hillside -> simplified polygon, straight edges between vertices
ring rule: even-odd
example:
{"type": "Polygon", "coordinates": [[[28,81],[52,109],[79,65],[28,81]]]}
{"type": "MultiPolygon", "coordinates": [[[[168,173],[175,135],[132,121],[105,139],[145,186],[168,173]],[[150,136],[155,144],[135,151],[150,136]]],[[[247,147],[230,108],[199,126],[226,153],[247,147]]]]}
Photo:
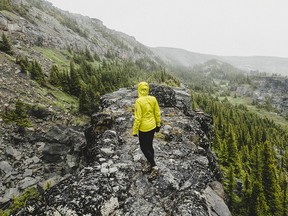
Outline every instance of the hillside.
{"type": "MultiPolygon", "coordinates": [[[[1,6],[5,9],[0,11],[0,32],[1,36],[7,38],[12,50],[13,54],[1,52],[0,64],[1,70],[1,93],[0,97],[1,105],[1,110],[12,110],[18,98],[30,106],[44,107],[49,115],[74,124],[77,120],[71,113],[77,113],[79,108],[78,103],[78,99],[70,90],[62,91],[68,86],[53,86],[46,82],[51,78],[51,71],[55,65],[58,72],[58,82],[69,82],[70,76],[65,72],[70,69],[71,61],[76,62],[77,73],[91,73],[81,76],[86,76],[85,84],[89,85],[87,76],[94,74],[99,73],[99,66],[108,67],[113,67],[109,64],[114,64],[114,71],[125,70],[125,76],[133,78],[132,73],[135,77],[136,70],[143,74],[142,70],[151,71],[155,72],[159,66],[152,53],[147,47],[137,42],[134,38],[123,33],[111,30],[104,26],[100,20],[94,19],[80,15],[70,13],[53,7],[51,3],[45,1],[31,0],[13,0],[10,2],[5,0],[1,6]],[[41,74],[41,80],[45,80],[46,83],[39,84],[39,78],[35,78],[31,71],[33,65],[40,68],[41,74]],[[42,88],[43,85],[48,85],[47,88],[42,88]],[[129,75],[127,70],[130,70],[129,75]]],[[[114,90],[117,86],[111,87],[112,83],[106,82],[104,78],[112,75],[102,74],[95,80],[99,83],[102,78],[103,86],[97,90],[103,93],[114,90]]],[[[141,76],[134,78],[136,83],[141,76]]],[[[125,79],[122,73],[121,79],[125,79]]],[[[127,81],[122,82],[129,85],[127,81]]]]}
{"type": "Polygon", "coordinates": [[[134,38],[123,33],[112,30],[103,25],[102,21],[76,14],[72,14],[66,11],[63,11],[52,6],[52,4],[43,0],[38,1],[34,0],[13,0],[13,6],[16,10],[17,14],[6,11],[1,11],[0,24],[1,22],[1,30],[7,32],[11,37],[12,42],[17,46],[19,52],[29,52],[35,46],[55,48],[62,50],[70,48],[76,51],[82,51],[88,48],[92,53],[96,53],[101,57],[111,52],[110,55],[116,55],[120,58],[129,58],[136,59],[143,58],[148,55],[151,55],[151,51],[146,47],[138,42],[134,38]]]}
{"type": "Polygon", "coordinates": [[[166,64],[181,67],[185,66],[191,68],[197,64],[201,64],[214,59],[219,60],[223,62],[228,63],[235,67],[243,70],[247,72],[253,71],[264,72],[272,74],[279,74],[283,76],[288,76],[288,58],[273,57],[263,56],[253,56],[249,57],[241,56],[219,56],[215,55],[203,54],[192,52],[186,50],[175,48],[158,47],[156,48],[151,48],[154,53],[162,59],[166,64]]]}

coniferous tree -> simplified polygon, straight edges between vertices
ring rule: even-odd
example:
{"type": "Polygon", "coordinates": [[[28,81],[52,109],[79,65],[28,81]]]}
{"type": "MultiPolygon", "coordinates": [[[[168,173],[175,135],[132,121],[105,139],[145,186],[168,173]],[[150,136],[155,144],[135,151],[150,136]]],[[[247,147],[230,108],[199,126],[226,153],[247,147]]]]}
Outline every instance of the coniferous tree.
{"type": "Polygon", "coordinates": [[[274,216],[282,216],[283,211],[281,203],[282,197],[282,195],[280,191],[280,187],[279,182],[277,178],[274,155],[273,156],[273,151],[270,141],[269,143],[268,141],[264,143],[263,156],[263,175],[262,173],[263,179],[264,195],[269,202],[266,203],[268,204],[271,214],[272,212],[274,216]]]}
{"type": "Polygon", "coordinates": [[[40,64],[39,64],[35,59],[32,63],[30,71],[31,77],[31,79],[35,80],[35,81],[41,85],[44,85],[45,83],[45,76],[42,70],[42,68],[40,64]]]}
{"type": "Polygon", "coordinates": [[[226,185],[225,185],[227,189],[227,193],[230,199],[229,204],[230,207],[234,208],[237,206],[235,206],[237,198],[237,196],[235,192],[237,183],[235,173],[234,167],[231,164],[228,169],[227,180],[226,185]]]}
{"type": "Polygon", "coordinates": [[[282,191],[282,198],[283,196],[282,202],[283,212],[283,216],[287,216],[288,214],[288,189],[287,191],[288,187],[288,175],[286,171],[284,172],[282,172],[280,178],[280,184],[282,191]]]}
{"type": "Polygon", "coordinates": [[[13,54],[12,47],[5,33],[3,31],[2,36],[2,41],[0,41],[0,50],[10,55],[12,55],[13,54]]]}
{"type": "Polygon", "coordinates": [[[89,115],[91,114],[90,111],[90,100],[89,95],[87,89],[87,87],[86,86],[82,86],[81,91],[79,97],[79,112],[83,114],[89,115]]]}
{"type": "Polygon", "coordinates": [[[94,86],[89,85],[88,88],[88,92],[90,100],[90,114],[96,113],[99,109],[100,96],[99,92],[95,91],[93,87],[94,86]]]}
{"type": "Polygon", "coordinates": [[[61,85],[63,91],[67,93],[70,93],[70,88],[69,81],[70,83],[70,78],[68,70],[64,69],[63,71],[59,73],[59,77],[61,85]]]}
{"type": "Polygon", "coordinates": [[[91,54],[90,50],[86,47],[85,52],[85,56],[87,61],[93,62],[94,60],[92,55],[91,54]]]}
{"type": "Polygon", "coordinates": [[[69,90],[71,94],[78,97],[80,93],[81,89],[80,81],[80,77],[76,69],[73,61],[71,61],[70,64],[70,75],[69,86],[69,90]]]}
{"type": "Polygon", "coordinates": [[[17,126],[23,127],[27,127],[31,126],[31,124],[28,118],[27,109],[26,111],[25,106],[23,102],[19,100],[17,100],[15,107],[15,118],[14,122],[15,121],[17,126]]]}
{"type": "Polygon", "coordinates": [[[49,78],[49,82],[53,85],[57,87],[60,87],[61,85],[61,80],[59,76],[59,71],[57,65],[53,65],[50,72],[49,78]]]}
{"type": "Polygon", "coordinates": [[[247,171],[244,175],[243,187],[241,197],[241,201],[239,209],[240,214],[238,215],[249,215],[250,202],[252,191],[252,183],[249,177],[249,173],[247,171]]]}
{"type": "Polygon", "coordinates": [[[228,130],[230,131],[227,138],[228,154],[228,163],[234,167],[236,173],[241,176],[242,168],[241,170],[241,165],[240,161],[239,154],[236,141],[236,137],[235,133],[231,124],[229,126],[230,129],[228,130]]]}
{"type": "Polygon", "coordinates": [[[249,210],[250,208],[249,215],[250,216],[273,216],[273,214],[270,214],[268,208],[269,210],[263,191],[262,185],[260,182],[256,181],[253,184],[252,194],[251,196],[249,210]]]}
{"type": "Polygon", "coordinates": [[[20,56],[16,58],[16,62],[19,66],[20,64],[21,72],[22,73],[27,74],[31,67],[31,65],[29,61],[27,56],[20,56]]]}

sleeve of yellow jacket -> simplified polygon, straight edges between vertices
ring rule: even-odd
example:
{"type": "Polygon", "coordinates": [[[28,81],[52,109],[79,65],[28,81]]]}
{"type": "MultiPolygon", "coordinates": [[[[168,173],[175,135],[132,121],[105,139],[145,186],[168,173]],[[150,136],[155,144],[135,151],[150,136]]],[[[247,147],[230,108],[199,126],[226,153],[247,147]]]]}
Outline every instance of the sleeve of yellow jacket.
{"type": "Polygon", "coordinates": [[[156,122],[156,126],[159,127],[160,127],[161,123],[161,114],[159,106],[157,99],[156,101],[154,113],[156,122]]]}
{"type": "Polygon", "coordinates": [[[142,112],[141,107],[139,101],[136,100],[134,108],[134,123],[133,128],[132,135],[137,135],[138,133],[138,132],[140,125],[142,116],[142,112]]]}

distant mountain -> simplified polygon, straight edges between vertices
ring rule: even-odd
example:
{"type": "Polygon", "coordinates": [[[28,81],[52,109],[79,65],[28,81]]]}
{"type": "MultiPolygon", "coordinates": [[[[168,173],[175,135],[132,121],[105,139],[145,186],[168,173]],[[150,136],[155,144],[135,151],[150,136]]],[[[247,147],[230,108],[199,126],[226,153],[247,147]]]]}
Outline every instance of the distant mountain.
{"type": "Polygon", "coordinates": [[[192,67],[197,64],[201,64],[212,59],[216,59],[217,57],[218,56],[203,54],[192,52],[183,49],[175,48],[161,47],[157,47],[155,48],[150,48],[154,53],[155,55],[160,57],[164,62],[166,64],[173,66],[177,66],[192,67]]]}
{"type": "Polygon", "coordinates": [[[231,64],[233,66],[246,71],[255,71],[271,73],[279,74],[287,76],[288,74],[288,58],[261,56],[241,57],[243,56],[219,56],[215,55],[203,54],[192,52],[186,50],[175,48],[159,47],[151,48],[155,55],[159,56],[166,64],[176,66],[192,67],[197,64],[201,64],[207,61],[214,59],[231,64]]]}

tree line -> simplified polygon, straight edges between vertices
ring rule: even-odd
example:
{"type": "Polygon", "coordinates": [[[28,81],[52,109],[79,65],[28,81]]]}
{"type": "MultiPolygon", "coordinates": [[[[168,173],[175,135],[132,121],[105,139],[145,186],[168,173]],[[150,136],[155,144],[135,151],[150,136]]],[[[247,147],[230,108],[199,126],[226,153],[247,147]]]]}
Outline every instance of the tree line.
{"type": "Polygon", "coordinates": [[[241,105],[232,106],[227,99],[222,101],[207,94],[194,94],[193,96],[193,101],[206,112],[212,114],[215,128],[215,139],[213,143],[212,148],[218,158],[220,166],[224,175],[224,179],[223,183],[228,197],[228,205],[234,215],[249,216],[286,216],[288,212],[287,202],[287,170],[288,154],[287,147],[288,133],[272,121],[265,118],[261,118],[254,114],[249,112],[245,106],[241,105]]]}

